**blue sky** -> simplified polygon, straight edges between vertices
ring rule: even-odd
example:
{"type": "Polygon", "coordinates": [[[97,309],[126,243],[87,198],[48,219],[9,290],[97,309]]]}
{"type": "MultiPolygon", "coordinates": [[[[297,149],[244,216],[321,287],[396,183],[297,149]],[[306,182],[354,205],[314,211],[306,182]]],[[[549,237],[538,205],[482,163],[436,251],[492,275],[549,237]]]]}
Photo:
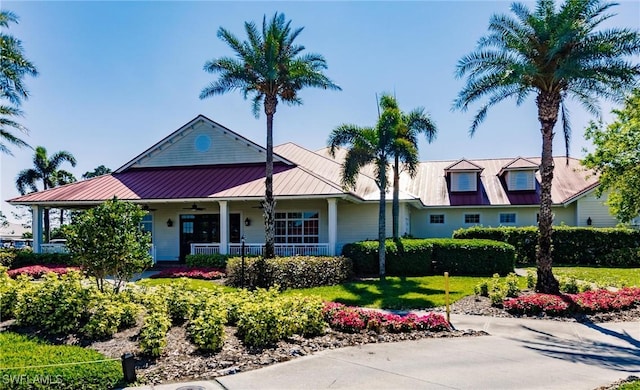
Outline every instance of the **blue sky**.
{"type": "MultiPolygon", "coordinates": [[[[274,124],[274,143],[294,142],[312,150],[324,147],[330,130],[343,123],[372,126],[377,118],[376,93],[393,92],[405,112],[422,105],[432,116],[438,127],[438,139],[432,144],[420,141],[421,160],[531,156],[540,156],[541,142],[533,97],[519,107],[508,100],[493,109],[472,139],[467,134],[474,112],[451,112],[452,102],[464,82],[453,77],[457,60],[474,49],[477,39],[486,33],[491,14],[509,12],[510,1],[318,2],[209,2],[91,2],[3,1],[0,5],[18,14],[21,24],[11,26],[10,32],[22,40],[27,57],[35,63],[41,76],[26,81],[32,96],[23,106],[26,116],[21,122],[31,130],[25,140],[33,146],[45,146],[50,153],[62,150],[70,151],[78,160],[77,168],[68,168],[78,177],[103,163],[114,170],[200,113],[263,145],[265,141],[265,116],[253,117],[250,101],[245,101],[239,92],[200,101],[199,91],[215,77],[201,70],[206,60],[233,54],[215,35],[221,25],[244,39],[243,21],[261,22],[264,13],[269,17],[275,12],[284,12],[294,27],[305,27],[297,42],[306,46],[307,51],[324,54],[328,65],[327,75],[344,89],[340,92],[310,89],[302,91],[303,106],[279,105],[274,124]]],[[[18,195],[14,182],[18,171],[31,166],[32,150],[13,148],[14,157],[0,155],[1,210],[8,215],[12,208],[3,201],[18,195]]],[[[570,156],[583,157],[582,149],[591,147],[583,140],[583,131],[591,117],[577,105],[571,104],[573,135],[570,156]]],[[[640,2],[625,0],[612,10],[617,14],[606,26],[640,28],[640,2]]],[[[560,135],[553,148],[556,156],[565,153],[560,135]]],[[[612,105],[603,102],[603,112],[607,120],[612,105]]]]}

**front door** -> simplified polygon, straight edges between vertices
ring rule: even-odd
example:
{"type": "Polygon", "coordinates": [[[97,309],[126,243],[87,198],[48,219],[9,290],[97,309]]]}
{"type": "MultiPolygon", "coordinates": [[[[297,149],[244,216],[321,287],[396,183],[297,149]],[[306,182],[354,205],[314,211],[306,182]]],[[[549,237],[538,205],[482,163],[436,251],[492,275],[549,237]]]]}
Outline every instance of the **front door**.
{"type": "MultiPolygon", "coordinates": [[[[180,216],[180,261],[184,263],[186,255],[190,254],[192,243],[220,243],[220,218],[219,214],[184,214],[180,216]]],[[[240,243],[241,227],[240,214],[232,213],[229,216],[229,241],[233,243],[240,243]]]]}
{"type": "Polygon", "coordinates": [[[190,253],[191,243],[216,243],[220,241],[219,223],[220,221],[219,214],[185,214],[180,216],[180,261],[184,262],[186,255],[190,253]]]}

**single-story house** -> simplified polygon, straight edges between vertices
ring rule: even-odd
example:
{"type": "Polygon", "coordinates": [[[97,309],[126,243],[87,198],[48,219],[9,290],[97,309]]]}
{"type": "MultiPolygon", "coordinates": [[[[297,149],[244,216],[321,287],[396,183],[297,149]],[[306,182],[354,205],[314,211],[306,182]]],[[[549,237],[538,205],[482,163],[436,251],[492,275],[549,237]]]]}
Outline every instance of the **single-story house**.
{"type": "MultiPolygon", "coordinates": [[[[113,197],[137,203],[149,211],[143,225],[152,235],[154,259],[159,262],[182,260],[188,253],[209,253],[238,254],[244,236],[247,253],[262,251],[264,239],[264,226],[260,201],[264,195],[266,149],[204,116],[199,115],[110,174],[10,199],[10,204],[32,206],[35,251],[52,249],[40,242],[42,227],[42,209],[47,208],[88,208],[113,197]]],[[[491,226],[524,226],[536,224],[540,191],[538,167],[540,158],[511,158],[425,162],[420,164],[414,178],[402,173],[400,197],[400,234],[418,237],[450,237],[455,229],[476,225],[491,226]]],[[[360,240],[377,238],[379,193],[371,169],[363,169],[353,190],[341,186],[341,162],[346,152],[340,149],[334,158],[324,149],[312,151],[293,143],[285,143],[274,148],[274,192],[276,199],[276,253],[281,254],[339,254],[344,244],[360,240]]],[[[555,161],[552,198],[555,224],[578,226],[614,226],[618,223],[609,213],[604,201],[593,196],[599,181],[594,174],[585,170],[576,159],[559,157],[555,161]]],[[[391,207],[388,207],[387,230],[391,236],[391,207]]],[[[386,201],[391,202],[391,188],[386,201]]]]}

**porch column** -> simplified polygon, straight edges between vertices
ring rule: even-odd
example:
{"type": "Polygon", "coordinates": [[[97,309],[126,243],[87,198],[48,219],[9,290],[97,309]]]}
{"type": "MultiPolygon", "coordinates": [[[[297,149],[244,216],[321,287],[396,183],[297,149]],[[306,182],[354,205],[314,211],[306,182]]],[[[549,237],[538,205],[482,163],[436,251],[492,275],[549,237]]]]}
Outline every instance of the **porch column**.
{"type": "Polygon", "coordinates": [[[327,198],[328,206],[328,234],[329,256],[336,256],[337,232],[337,199],[333,198],[327,198]]]}
{"type": "Polygon", "coordinates": [[[32,208],[32,224],[33,246],[33,251],[36,253],[41,253],[41,248],[43,228],[43,210],[40,206],[34,205],[30,208],[32,208]]]}
{"type": "Polygon", "coordinates": [[[228,233],[229,229],[228,224],[229,219],[228,210],[228,201],[219,201],[220,217],[220,254],[228,254],[228,233]]]}

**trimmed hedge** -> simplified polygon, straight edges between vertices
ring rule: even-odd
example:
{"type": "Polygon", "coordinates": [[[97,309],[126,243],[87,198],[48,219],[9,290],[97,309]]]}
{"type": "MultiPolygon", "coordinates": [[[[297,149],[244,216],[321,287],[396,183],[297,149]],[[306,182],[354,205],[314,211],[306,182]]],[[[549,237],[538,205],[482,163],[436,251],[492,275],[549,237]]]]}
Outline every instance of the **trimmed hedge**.
{"type": "MultiPolygon", "coordinates": [[[[245,258],[244,281],[244,286],[250,288],[260,287],[266,288],[278,285],[281,289],[298,288],[305,288],[339,284],[344,282],[351,277],[353,267],[350,259],[341,257],[290,256],[266,260],[262,258],[245,258]]],[[[227,275],[226,284],[235,287],[241,286],[242,278],[242,260],[238,257],[228,259],[226,271],[227,275]]]]}
{"type": "MultiPolygon", "coordinates": [[[[515,249],[510,245],[498,241],[482,240],[426,239],[401,239],[397,243],[391,240],[386,240],[386,271],[387,275],[410,276],[419,276],[430,275],[447,271],[456,275],[467,275],[490,276],[496,273],[505,275],[514,270],[515,249]]],[[[343,256],[351,258],[354,264],[354,272],[360,275],[379,274],[378,247],[378,241],[363,241],[354,243],[343,246],[343,256]]]]}
{"type": "MultiPolygon", "coordinates": [[[[554,228],[552,236],[553,248],[553,259],[556,264],[636,267],[640,266],[640,231],[626,228],[592,228],[559,226],[554,228]]],[[[535,226],[522,228],[510,227],[488,228],[476,227],[464,229],[455,230],[453,238],[480,239],[490,239],[508,243],[516,247],[516,259],[518,264],[534,264],[538,230],[535,226]]]]}
{"type": "Polygon", "coordinates": [[[1,250],[0,261],[1,265],[7,266],[11,269],[20,268],[33,265],[60,265],[77,266],[78,262],[73,261],[70,254],[66,253],[36,253],[26,250],[1,250]]]}

